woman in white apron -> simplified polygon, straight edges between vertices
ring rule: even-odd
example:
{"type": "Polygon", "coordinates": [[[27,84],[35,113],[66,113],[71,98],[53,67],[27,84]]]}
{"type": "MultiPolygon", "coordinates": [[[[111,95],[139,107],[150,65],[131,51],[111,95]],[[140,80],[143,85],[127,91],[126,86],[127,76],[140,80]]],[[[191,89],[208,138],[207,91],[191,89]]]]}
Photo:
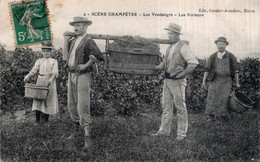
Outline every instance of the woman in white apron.
{"type": "Polygon", "coordinates": [[[43,119],[43,123],[48,122],[49,116],[51,114],[57,114],[58,112],[58,100],[57,96],[56,79],[58,75],[58,63],[56,59],[50,58],[52,47],[50,46],[42,46],[42,53],[44,57],[39,59],[36,61],[34,66],[29,73],[29,74],[24,77],[24,82],[28,81],[30,77],[34,75],[38,75],[37,81],[36,84],[39,85],[49,86],[48,96],[47,97],[46,101],[42,100],[33,99],[32,111],[36,110],[36,125],[40,123],[40,119],[42,115],[43,119]]]}

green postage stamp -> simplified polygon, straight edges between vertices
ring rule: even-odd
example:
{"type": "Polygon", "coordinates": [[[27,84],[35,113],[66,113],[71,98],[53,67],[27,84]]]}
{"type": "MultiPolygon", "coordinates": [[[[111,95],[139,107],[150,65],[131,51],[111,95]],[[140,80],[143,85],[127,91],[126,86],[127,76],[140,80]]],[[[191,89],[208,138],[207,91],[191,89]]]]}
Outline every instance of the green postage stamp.
{"type": "Polygon", "coordinates": [[[51,41],[52,39],[49,20],[48,13],[48,9],[46,5],[46,0],[32,0],[28,1],[24,1],[17,3],[17,2],[9,4],[10,8],[12,22],[16,41],[16,45],[19,46],[33,44],[35,44],[46,41],[51,41]]]}

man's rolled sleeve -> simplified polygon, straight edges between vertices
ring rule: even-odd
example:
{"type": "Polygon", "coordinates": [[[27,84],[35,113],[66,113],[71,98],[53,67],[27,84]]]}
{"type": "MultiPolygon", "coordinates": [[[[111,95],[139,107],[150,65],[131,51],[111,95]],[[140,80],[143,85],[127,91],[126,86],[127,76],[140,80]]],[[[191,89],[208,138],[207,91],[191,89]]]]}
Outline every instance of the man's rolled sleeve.
{"type": "Polygon", "coordinates": [[[189,46],[188,45],[184,45],[181,50],[181,52],[183,56],[183,57],[187,63],[188,64],[196,64],[197,65],[199,63],[197,59],[196,59],[189,46]]]}
{"type": "Polygon", "coordinates": [[[102,54],[100,50],[96,44],[94,40],[90,39],[91,40],[88,40],[87,44],[88,48],[89,52],[90,50],[89,55],[92,55],[96,57],[99,61],[103,61],[103,59],[102,54]]]}

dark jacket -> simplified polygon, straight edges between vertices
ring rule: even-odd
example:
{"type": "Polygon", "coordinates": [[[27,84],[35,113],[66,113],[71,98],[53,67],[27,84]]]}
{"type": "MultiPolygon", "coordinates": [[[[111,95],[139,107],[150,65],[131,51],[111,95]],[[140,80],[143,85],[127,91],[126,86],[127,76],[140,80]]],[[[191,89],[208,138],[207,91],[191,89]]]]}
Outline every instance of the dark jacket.
{"type": "MultiPolygon", "coordinates": [[[[234,77],[235,73],[239,72],[239,68],[236,57],[231,53],[227,51],[225,51],[225,53],[223,57],[224,58],[228,58],[230,63],[230,72],[232,73],[230,73],[232,80],[234,77]]],[[[209,59],[206,67],[206,71],[210,72],[209,73],[208,80],[213,80],[215,76],[215,68],[216,70],[215,60],[217,57],[218,52],[216,52],[212,54],[209,59]]]]}
{"type": "MultiPolygon", "coordinates": [[[[89,61],[89,57],[90,55],[94,55],[99,61],[102,61],[103,59],[100,49],[97,46],[94,40],[90,38],[87,34],[81,41],[78,46],[75,52],[75,66],[80,64],[84,64],[88,62],[89,61]]],[[[74,46],[76,39],[75,37],[74,39],[70,40],[69,45],[69,57],[74,46]]],[[[92,66],[88,68],[87,67],[84,71],[80,72],[83,73],[93,71],[93,67],[92,66]]]]}

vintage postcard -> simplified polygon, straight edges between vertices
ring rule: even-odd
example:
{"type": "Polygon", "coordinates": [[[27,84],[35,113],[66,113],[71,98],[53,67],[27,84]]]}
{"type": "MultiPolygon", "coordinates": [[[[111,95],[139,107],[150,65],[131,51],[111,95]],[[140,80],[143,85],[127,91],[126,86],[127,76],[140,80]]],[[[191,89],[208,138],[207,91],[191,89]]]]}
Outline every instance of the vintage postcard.
{"type": "Polygon", "coordinates": [[[260,113],[260,0],[0,0],[1,13],[0,18],[0,80],[1,154],[0,161],[152,161],[224,161],[260,161],[260,127],[259,123],[260,113]]]}

